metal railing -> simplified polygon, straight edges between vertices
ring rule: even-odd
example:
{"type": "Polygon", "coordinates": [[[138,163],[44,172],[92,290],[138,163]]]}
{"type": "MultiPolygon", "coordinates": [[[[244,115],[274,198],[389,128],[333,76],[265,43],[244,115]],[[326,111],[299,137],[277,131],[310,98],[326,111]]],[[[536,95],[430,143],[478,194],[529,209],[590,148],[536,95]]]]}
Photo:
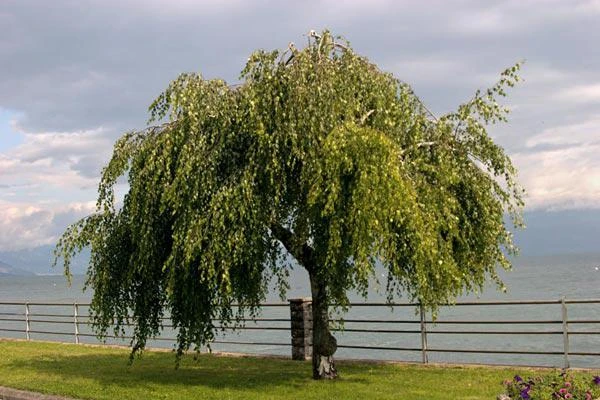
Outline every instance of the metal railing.
{"type": "MultiPolygon", "coordinates": [[[[501,306],[525,306],[560,305],[560,318],[552,319],[505,319],[501,320],[487,319],[441,319],[434,321],[427,319],[423,307],[416,303],[392,303],[392,307],[418,307],[420,319],[416,320],[346,319],[344,322],[370,324],[410,324],[419,325],[417,329],[359,329],[345,328],[345,332],[358,332],[408,334],[420,334],[421,347],[374,346],[368,345],[338,345],[339,348],[412,352],[421,352],[422,363],[427,363],[430,353],[494,354],[515,355],[532,355],[563,356],[563,368],[571,368],[570,356],[580,356],[599,357],[594,366],[600,366],[600,351],[570,351],[570,337],[574,335],[597,337],[599,346],[595,348],[600,350],[600,329],[590,330],[573,329],[572,326],[591,325],[600,325],[600,318],[586,318],[568,319],[568,305],[587,304],[600,306],[600,299],[576,299],[570,300],[563,298],[558,300],[493,301],[460,302],[450,305],[455,308],[470,306],[482,306],[486,307],[501,306]],[[454,348],[428,347],[428,339],[432,335],[562,335],[562,351],[552,350],[465,348],[454,348]],[[461,326],[478,325],[492,326],[503,325],[514,326],[527,325],[539,327],[531,330],[515,329],[474,329],[440,329],[436,327],[445,325],[457,325],[461,326]],[[539,329],[543,326],[552,328],[539,329]]],[[[389,303],[357,303],[351,307],[376,307],[389,306],[389,303]]]]}
{"type": "MultiPolygon", "coordinates": [[[[521,308],[525,306],[539,307],[556,306],[561,308],[555,317],[546,315],[542,318],[532,319],[517,318],[497,319],[443,318],[433,321],[418,303],[351,303],[351,312],[368,306],[372,309],[380,307],[411,308],[418,310],[412,319],[353,317],[351,313],[346,319],[332,318],[331,323],[343,322],[345,327],[332,327],[334,332],[355,333],[374,335],[388,334],[403,337],[407,335],[418,335],[420,345],[411,346],[370,344],[372,340],[362,340],[358,345],[339,340],[338,348],[369,351],[410,352],[420,355],[421,362],[428,363],[431,354],[482,354],[531,356],[536,355],[562,357],[562,366],[568,369],[571,365],[571,358],[580,356],[595,357],[593,363],[595,367],[600,366],[600,347],[581,350],[572,350],[570,345],[572,336],[591,336],[600,343],[600,318],[569,318],[570,308],[580,305],[600,306],[600,299],[584,299],[570,300],[564,298],[557,300],[499,301],[464,301],[453,304],[452,311],[468,307],[484,307],[488,309],[503,307],[521,308]],[[430,346],[428,342],[439,335],[499,335],[518,336],[549,335],[562,336],[562,345],[560,349],[450,347],[430,346]],[[530,325],[524,330],[523,325],[530,325]]],[[[82,332],[81,327],[92,325],[89,313],[81,313],[82,309],[89,307],[88,303],[0,302],[0,333],[23,334],[28,341],[35,335],[56,336],[70,336],[76,344],[82,343],[82,338],[95,338],[94,332],[82,332]],[[66,330],[55,328],[60,326],[71,327],[66,330]]],[[[218,344],[257,346],[292,346],[289,337],[291,318],[248,318],[241,321],[255,323],[235,328],[239,331],[274,331],[288,332],[288,341],[256,340],[214,340],[218,344]]],[[[288,303],[267,303],[262,305],[263,309],[290,307],[288,303]]],[[[174,342],[176,338],[159,336],[152,340],[174,342]]],[[[107,335],[107,339],[132,339],[128,335],[121,336],[107,335]]],[[[166,316],[164,328],[172,328],[166,316]]],[[[218,327],[228,331],[228,327],[218,327]]]]}
{"type": "MultiPolygon", "coordinates": [[[[96,338],[97,334],[81,332],[80,326],[92,326],[91,316],[87,314],[80,314],[80,308],[88,308],[91,303],[39,302],[0,302],[0,332],[24,333],[27,340],[32,340],[32,335],[72,336],[74,343],[81,344],[81,337],[96,338]],[[71,325],[71,331],[32,329],[32,324],[57,325],[62,326],[71,325]],[[61,312],[38,312],[32,311],[32,307],[43,308],[62,308],[61,312]],[[5,323],[22,323],[24,328],[7,327],[5,323]],[[22,307],[22,311],[4,311],[8,307],[22,307]],[[72,308],[72,313],[65,313],[64,309],[72,308]]],[[[230,341],[216,340],[211,343],[223,344],[277,346],[291,346],[291,343],[280,343],[253,341],[230,341]]],[[[217,325],[216,329],[229,330],[271,330],[290,331],[290,327],[257,326],[223,327],[217,325]]],[[[291,320],[287,318],[243,318],[241,322],[287,322],[289,326],[291,320]]],[[[287,303],[263,303],[261,308],[288,307],[287,303]]],[[[106,334],[104,339],[132,339],[132,336],[124,335],[114,335],[106,334]]],[[[159,337],[152,338],[151,340],[175,342],[175,337],[159,337]]],[[[167,323],[162,325],[163,328],[173,328],[173,325],[167,323]]],[[[123,327],[134,326],[130,323],[123,323],[123,327]]],[[[162,321],[170,321],[169,317],[163,317],[162,321]]]]}

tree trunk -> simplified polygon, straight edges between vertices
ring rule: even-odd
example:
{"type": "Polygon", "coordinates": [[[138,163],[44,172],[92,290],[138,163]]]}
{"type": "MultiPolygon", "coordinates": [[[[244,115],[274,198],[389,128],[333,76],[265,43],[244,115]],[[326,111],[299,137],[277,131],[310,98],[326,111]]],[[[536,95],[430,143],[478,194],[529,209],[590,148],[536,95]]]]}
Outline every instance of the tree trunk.
{"type": "Polygon", "coordinates": [[[313,379],[333,379],[337,377],[337,372],[334,365],[333,356],[337,348],[337,342],[329,330],[329,324],[328,303],[326,285],[320,281],[317,275],[317,259],[315,255],[315,250],[303,240],[296,237],[293,232],[278,223],[274,222],[270,227],[272,233],[283,245],[294,258],[308,271],[310,280],[312,296],[313,340],[312,358],[313,374],[313,379]]]}
{"type": "Polygon", "coordinates": [[[335,379],[338,375],[334,364],[333,355],[337,348],[337,341],[334,336],[330,333],[329,326],[329,319],[327,295],[325,285],[319,282],[318,278],[313,273],[309,273],[312,296],[313,339],[312,363],[314,379],[335,379]]]}

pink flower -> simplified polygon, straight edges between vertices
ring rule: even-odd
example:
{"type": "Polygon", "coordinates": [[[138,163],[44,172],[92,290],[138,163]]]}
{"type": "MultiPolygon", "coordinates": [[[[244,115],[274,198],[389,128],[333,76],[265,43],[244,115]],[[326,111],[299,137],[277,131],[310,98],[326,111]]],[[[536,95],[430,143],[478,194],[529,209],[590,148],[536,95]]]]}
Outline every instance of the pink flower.
{"type": "Polygon", "coordinates": [[[560,394],[566,394],[568,392],[567,389],[563,388],[562,387],[559,391],[560,394]]]}
{"type": "Polygon", "coordinates": [[[566,393],[564,397],[566,399],[571,399],[573,397],[572,394],[568,393],[566,393]]]}
{"type": "Polygon", "coordinates": [[[571,383],[567,381],[566,383],[565,381],[565,387],[571,387],[571,383]]]}
{"type": "Polygon", "coordinates": [[[592,400],[592,396],[590,392],[589,391],[585,393],[587,394],[586,395],[585,400],[592,400]]]}

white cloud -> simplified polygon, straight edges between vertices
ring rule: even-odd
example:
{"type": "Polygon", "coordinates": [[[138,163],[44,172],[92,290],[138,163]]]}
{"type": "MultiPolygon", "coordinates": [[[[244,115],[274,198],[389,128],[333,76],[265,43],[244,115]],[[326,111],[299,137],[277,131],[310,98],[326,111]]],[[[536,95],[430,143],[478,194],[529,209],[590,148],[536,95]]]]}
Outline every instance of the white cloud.
{"type": "Polygon", "coordinates": [[[600,117],[568,125],[560,126],[549,128],[538,134],[526,140],[525,144],[527,148],[533,148],[537,146],[552,145],[568,145],[587,146],[600,142],[600,117]]]}
{"type": "Polygon", "coordinates": [[[586,84],[580,84],[560,90],[554,97],[558,100],[568,102],[583,103],[596,102],[600,101],[600,83],[590,83],[586,84]]]}
{"type": "Polygon", "coordinates": [[[65,200],[62,190],[66,189],[95,187],[102,166],[108,159],[112,145],[111,137],[103,129],[99,128],[94,130],[75,132],[56,132],[37,134],[25,134],[23,143],[0,154],[0,184],[13,186],[18,184],[41,185],[47,185],[57,190],[56,195],[65,200]]]}
{"type": "Polygon", "coordinates": [[[527,150],[513,155],[513,159],[520,172],[520,179],[529,194],[526,203],[529,209],[563,209],[586,208],[600,208],[600,143],[600,119],[593,119],[579,123],[548,129],[526,141],[527,150]]]}
{"type": "Polygon", "coordinates": [[[47,159],[54,160],[63,160],[73,155],[82,156],[96,153],[110,144],[110,140],[106,135],[102,128],[92,130],[71,132],[55,132],[31,134],[25,134],[25,143],[17,147],[12,153],[13,157],[25,162],[34,162],[47,159]]]}
{"type": "Polygon", "coordinates": [[[6,150],[0,154],[0,250],[17,250],[47,244],[52,244],[68,225],[94,210],[94,201],[99,172],[102,165],[106,163],[112,147],[112,140],[105,130],[99,128],[94,130],[73,132],[53,132],[37,134],[22,133],[24,140],[21,144],[6,150]]]}
{"type": "Polygon", "coordinates": [[[8,251],[17,250],[55,243],[58,237],[70,223],[94,211],[95,207],[95,202],[77,202],[65,204],[41,205],[25,203],[14,203],[0,200],[0,251],[8,251]]]}

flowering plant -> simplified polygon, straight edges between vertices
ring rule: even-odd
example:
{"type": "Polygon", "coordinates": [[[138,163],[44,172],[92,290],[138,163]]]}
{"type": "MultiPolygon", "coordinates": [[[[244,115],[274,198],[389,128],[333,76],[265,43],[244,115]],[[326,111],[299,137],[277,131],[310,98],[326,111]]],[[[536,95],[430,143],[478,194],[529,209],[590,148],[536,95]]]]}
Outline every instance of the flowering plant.
{"type": "Polygon", "coordinates": [[[596,400],[600,399],[600,376],[592,376],[588,374],[575,374],[563,372],[559,374],[549,374],[525,379],[518,375],[511,380],[504,381],[505,388],[509,399],[514,400],[596,400]]]}

